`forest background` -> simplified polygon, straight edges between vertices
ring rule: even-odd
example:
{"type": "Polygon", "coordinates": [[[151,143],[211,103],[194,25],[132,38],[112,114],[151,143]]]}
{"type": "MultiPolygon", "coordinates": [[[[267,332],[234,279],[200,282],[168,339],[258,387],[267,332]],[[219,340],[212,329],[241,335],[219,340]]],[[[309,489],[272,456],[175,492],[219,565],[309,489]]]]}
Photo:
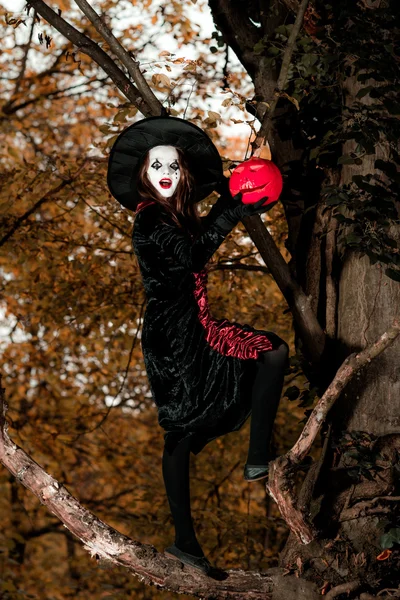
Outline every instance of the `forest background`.
{"type": "MultiPolygon", "coordinates": [[[[292,359],[276,424],[275,446],[282,455],[294,444],[313,405],[323,393],[345,356],[374,342],[399,314],[399,203],[394,199],[398,183],[398,104],[394,93],[399,77],[398,25],[393,2],[360,2],[353,7],[309,4],[282,90],[273,96],[298,7],[297,1],[271,2],[263,13],[258,2],[122,1],[108,0],[92,4],[140,67],[160,106],[205,128],[220,150],[226,171],[250,154],[250,142],[276,97],[278,103],[268,137],[272,152],[286,179],[282,201],[263,220],[289,267],[290,275],[306,293],[316,324],[315,343],[310,351],[301,326],[294,329],[287,299],[242,224],[226,241],[210,266],[209,296],[214,315],[274,331],[290,343],[292,359]]],[[[171,542],[173,531],[161,478],[162,437],[146,379],[140,345],[140,330],[145,306],[143,290],[130,239],[133,217],[110,196],[106,184],[107,155],[116,136],[125,126],[155,111],[102,69],[96,61],[40,17],[40,3],[32,2],[31,10],[2,10],[1,98],[1,285],[4,298],[1,370],[9,408],[7,415],[12,439],[101,519],[133,539],[161,550],[171,542]]],[[[348,395],[358,410],[348,412],[346,396],[323,435],[325,477],[318,481],[314,511],[321,527],[326,514],[337,520],[320,541],[301,548],[262,484],[247,485],[241,476],[248,443],[248,424],[239,432],[214,441],[193,461],[192,494],[196,527],[208,557],[223,568],[263,572],[279,565],[289,577],[308,579],[319,594],[355,580],[354,593],[396,590],[400,523],[393,501],[398,494],[399,408],[398,341],[355,382],[348,395]],[[343,531],[349,520],[354,529],[343,531]]],[[[0,472],[2,528],[0,535],[0,590],[3,598],[171,598],[171,593],[148,587],[123,568],[95,562],[75,537],[3,467],[0,472]]],[[[75,3],[60,0],[51,7],[112,57],[116,65],[119,61],[75,3]]],[[[296,476],[298,486],[310,468],[311,458],[301,464],[296,476]]],[[[312,454],[317,465],[322,447],[319,438],[312,454]]],[[[202,203],[201,210],[208,211],[214,196],[202,203]]]]}

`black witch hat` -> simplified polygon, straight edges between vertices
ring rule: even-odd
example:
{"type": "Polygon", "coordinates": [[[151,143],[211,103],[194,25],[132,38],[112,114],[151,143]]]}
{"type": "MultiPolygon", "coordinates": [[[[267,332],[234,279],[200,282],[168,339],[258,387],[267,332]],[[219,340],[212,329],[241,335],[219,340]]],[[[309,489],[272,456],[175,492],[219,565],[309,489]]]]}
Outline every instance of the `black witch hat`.
{"type": "Polygon", "coordinates": [[[222,179],[222,163],[219,153],[212,141],[204,131],[195,125],[182,119],[173,117],[151,117],[139,121],[125,129],[117,138],[112,148],[109,159],[107,182],[112,195],[126,208],[135,210],[140,199],[137,192],[136,185],[137,178],[140,167],[148,151],[155,146],[166,145],[178,147],[185,153],[189,168],[195,182],[195,195],[192,201],[197,202],[208,196],[215,188],[222,179]]]}

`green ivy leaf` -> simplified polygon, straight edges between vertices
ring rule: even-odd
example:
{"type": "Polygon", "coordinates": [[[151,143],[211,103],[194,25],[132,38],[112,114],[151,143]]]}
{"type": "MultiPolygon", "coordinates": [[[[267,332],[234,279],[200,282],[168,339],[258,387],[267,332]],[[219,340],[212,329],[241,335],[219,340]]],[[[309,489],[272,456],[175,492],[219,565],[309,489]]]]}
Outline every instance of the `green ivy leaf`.
{"type": "Polygon", "coordinates": [[[356,96],[358,98],[362,98],[368,94],[369,94],[370,91],[374,89],[374,86],[370,85],[360,89],[356,96]]]}
{"type": "Polygon", "coordinates": [[[262,38],[254,45],[253,50],[255,54],[260,54],[264,52],[267,45],[266,43],[266,39],[264,38],[262,38]]]}
{"type": "Polygon", "coordinates": [[[355,163],[355,159],[348,155],[344,155],[338,158],[337,164],[341,164],[345,165],[349,164],[353,164],[355,163]]]}
{"type": "Polygon", "coordinates": [[[388,532],[382,535],[380,539],[380,544],[383,549],[390,548],[392,548],[394,544],[400,544],[400,528],[391,528],[388,532]]]}
{"type": "Polygon", "coordinates": [[[362,241],[362,237],[359,236],[353,233],[352,233],[347,236],[346,236],[344,240],[347,245],[358,245],[362,241]]]}

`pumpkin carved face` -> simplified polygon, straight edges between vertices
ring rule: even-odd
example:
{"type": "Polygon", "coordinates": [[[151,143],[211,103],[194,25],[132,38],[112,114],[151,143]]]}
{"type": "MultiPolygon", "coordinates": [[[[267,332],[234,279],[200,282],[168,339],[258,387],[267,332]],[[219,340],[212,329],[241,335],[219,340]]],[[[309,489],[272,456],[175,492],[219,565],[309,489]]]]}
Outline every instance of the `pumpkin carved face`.
{"type": "Polygon", "coordinates": [[[283,185],[282,177],[278,168],[272,161],[265,159],[253,157],[239,165],[235,168],[230,178],[229,183],[230,191],[233,197],[240,192],[242,193],[242,203],[247,204],[255,203],[267,195],[268,199],[263,206],[268,205],[277,201],[281,193],[283,185]]]}

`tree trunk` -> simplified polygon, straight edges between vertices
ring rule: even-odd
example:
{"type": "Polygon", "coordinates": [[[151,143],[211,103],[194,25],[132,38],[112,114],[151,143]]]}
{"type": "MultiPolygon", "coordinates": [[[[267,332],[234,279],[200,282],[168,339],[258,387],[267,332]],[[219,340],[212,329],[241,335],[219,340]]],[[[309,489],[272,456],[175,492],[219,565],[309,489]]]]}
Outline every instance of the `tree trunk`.
{"type": "MultiPolygon", "coordinates": [[[[332,434],[311,507],[314,523],[321,532],[319,539],[303,547],[291,534],[281,558],[281,566],[294,569],[306,563],[309,568],[307,576],[314,581],[329,581],[330,585],[339,585],[345,582],[360,581],[371,591],[385,587],[394,587],[398,584],[399,551],[394,548],[383,555],[379,537],[391,526],[396,528],[396,515],[399,511],[399,484],[397,470],[400,447],[400,381],[399,372],[400,338],[373,363],[352,380],[330,413],[332,434]]],[[[369,258],[347,249],[339,263],[333,305],[327,294],[323,299],[325,315],[337,303],[329,361],[334,366],[340,364],[347,355],[364,348],[385,331],[399,314],[400,300],[400,285],[385,275],[385,266],[379,263],[371,265],[369,258]]],[[[385,139],[380,141],[374,155],[367,155],[361,165],[343,165],[340,184],[350,184],[354,175],[373,174],[375,159],[387,159],[385,139]]],[[[355,77],[348,77],[344,86],[347,106],[351,106],[360,88],[355,77]]],[[[325,268],[320,270],[320,278],[332,277],[326,263],[326,242],[320,252],[320,262],[324,262],[325,268]]],[[[325,233],[334,231],[330,244],[336,245],[338,241],[332,219],[324,220],[325,233]]],[[[349,140],[344,145],[342,153],[348,155],[355,150],[355,141],[349,140]]],[[[400,239],[399,230],[392,232],[394,238],[400,239]]],[[[325,282],[320,280],[319,289],[324,288],[325,282]]],[[[310,279],[315,277],[314,269],[309,275],[310,279]]]]}

